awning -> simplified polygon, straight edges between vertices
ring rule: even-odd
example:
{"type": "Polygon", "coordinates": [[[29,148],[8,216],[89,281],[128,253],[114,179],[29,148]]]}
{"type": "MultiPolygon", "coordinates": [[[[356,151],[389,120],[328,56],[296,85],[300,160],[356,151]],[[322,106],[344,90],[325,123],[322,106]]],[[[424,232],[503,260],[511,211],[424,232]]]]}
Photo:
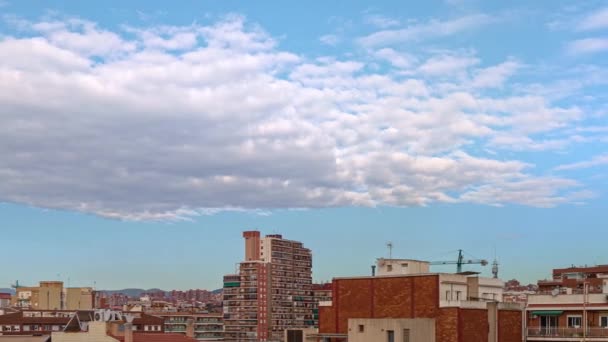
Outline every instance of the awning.
{"type": "Polygon", "coordinates": [[[564,311],[556,310],[540,310],[538,311],[531,311],[531,315],[540,316],[558,316],[562,314],[563,312],[564,311]]]}

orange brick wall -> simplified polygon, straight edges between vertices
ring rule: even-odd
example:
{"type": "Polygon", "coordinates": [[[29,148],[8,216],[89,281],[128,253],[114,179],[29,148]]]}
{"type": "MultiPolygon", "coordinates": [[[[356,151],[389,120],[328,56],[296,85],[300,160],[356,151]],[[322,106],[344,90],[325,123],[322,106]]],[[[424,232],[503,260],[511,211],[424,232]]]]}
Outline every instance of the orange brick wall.
{"type": "Polygon", "coordinates": [[[431,318],[436,317],[439,305],[439,280],[438,276],[433,276],[431,277],[414,277],[414,290],[412,294],[414,301],[414,317],[431,318]]]}
{"type": "Polygon", "coordinates": [[[320,310],[320,327],[319,332],[324,333],[348,333],[348,318],[434,318],[438,313],[439,295],[437,274],[432,276],[406,277],[386,277],[350,279],[333,279],[333,312],[335,322],[332,329],[330,318],[322,317],[332,313],[327,310],[320,310]]]}
{"type": "Polygon", "coordinates": [[[382,281],[374,284],[374,291],[375,295],[374,304],[374,316],[377,318],[388,318],[392,317],[409,318],[413,316],[412,307],[413,309],[413,303],[411,294],[414,284],[413,278],[387,278],[382,281]]]}
{"type": "Polygon", "coordinates": [[[520,342],[522,339],[522,312],[518,311],[498,310],[498,342],[520,342]]]}
{"type": "Polygon", "coordinates": [[[436,342],[458,342],[458,316],[459,318],[458,308],[446,308],[444,309],[439,309],[438,314],[436,318],[436,342]]]}
{"type": "Polygon", "coordinates": [[[459,341],[468,342],[487,342],[489,331],[488,314],[487,310],[473,309],[459,309],[459,334],[460,336],[459,341]]]}
{"type": "Polygon", "coordinates": [[[328,332],[331,331],[335,331],[336,327],[335,320],[335,312],[333,307],[323,306],[319,308],[319,331],[324,331],[328,332]]]}
{"type": "Polygon", "coordinates": [[[373,318],[371,305],[372,295],[371,286],[373,279],[368,279],[359,279],[335,280],[334,285],[336,292],[332,300],[334,308],[337,312],[337,333],[348,333],[348,318],[373,318]]]}

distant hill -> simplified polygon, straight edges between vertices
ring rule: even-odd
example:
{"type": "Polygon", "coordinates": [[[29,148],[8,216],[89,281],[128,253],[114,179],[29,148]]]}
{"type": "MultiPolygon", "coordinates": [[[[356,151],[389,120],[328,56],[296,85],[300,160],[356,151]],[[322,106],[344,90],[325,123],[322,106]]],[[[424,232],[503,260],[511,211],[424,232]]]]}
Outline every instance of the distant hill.
{"type": "Polygon", "coordinates": [[[15,294],[15,290],[11,288],[0,288],[0,293],[11,293],[9,294],[13,295],[15,294]]]}
{"type": "Polygon", "coordinates": [[[223,289],[221,288],[219,289],[217,289],[210,292],[214,294],[218,294],[222,293],[223,289]]]}

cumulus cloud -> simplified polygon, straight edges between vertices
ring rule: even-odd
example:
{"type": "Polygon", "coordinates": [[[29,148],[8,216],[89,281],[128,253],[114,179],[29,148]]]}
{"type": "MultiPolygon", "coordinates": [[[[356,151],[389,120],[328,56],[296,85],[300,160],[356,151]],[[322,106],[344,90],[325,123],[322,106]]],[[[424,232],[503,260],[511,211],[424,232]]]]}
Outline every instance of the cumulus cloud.
{"type": "MultiPolygon", "coordinates": [[[[534,165],[512,159],[489,159],[466,150],[472,143],[491,146],[490,140],[505,132],[532,139],[532,135],[560,129],[581,118],[579,108],[558,106],[541,97],[501,94],[493,97],[470,93],[468,79],[450,78],[441,81],[453,83],[454,91],[438,91],[432,80],[404,76],[391,70],[376,73],[362,60],[328,56],[312,59],[279,49],[275,39],[258,26],[235,14],[206,26],[129,27],[113,33],[89,21],[73,20],[28,23],[30,35],[6,36],[0,42],[0,201],[84,212],[111,218],[134,220],[174,220],[226,210],[270,210],[278,208],[312,208],[338,206],[427,205],[438,202],[472,202],[496,205],[510,203],[547,207],[570,201],[580,186],[574,181],[534,173],[534,165]]],[[[467,68],[479,64],[476,57],[439,54],[428,59],[419,69],[428,74],[450,74],[457,67],[467,68]]],[[[479,86],[497,87],[516,69],[514,65],[502,65],[477,72],[479,86]]],[[[376,54],[397,67],[409,67],[408,55],[386,48],[376,54]]]]}

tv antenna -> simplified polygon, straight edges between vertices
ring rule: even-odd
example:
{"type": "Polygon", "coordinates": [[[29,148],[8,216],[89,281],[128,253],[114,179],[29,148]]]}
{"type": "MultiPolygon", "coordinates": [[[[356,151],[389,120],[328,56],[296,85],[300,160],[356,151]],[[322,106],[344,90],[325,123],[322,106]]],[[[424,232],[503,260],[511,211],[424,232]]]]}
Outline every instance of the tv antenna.
{"type": "Polygon", "coordinates": [[[389,259],[392,259],[392,254],[393,246],[394,248],[393,242],[390,241],[386,243],[387,249],[388,247],[389,255],[389,259]]]}

